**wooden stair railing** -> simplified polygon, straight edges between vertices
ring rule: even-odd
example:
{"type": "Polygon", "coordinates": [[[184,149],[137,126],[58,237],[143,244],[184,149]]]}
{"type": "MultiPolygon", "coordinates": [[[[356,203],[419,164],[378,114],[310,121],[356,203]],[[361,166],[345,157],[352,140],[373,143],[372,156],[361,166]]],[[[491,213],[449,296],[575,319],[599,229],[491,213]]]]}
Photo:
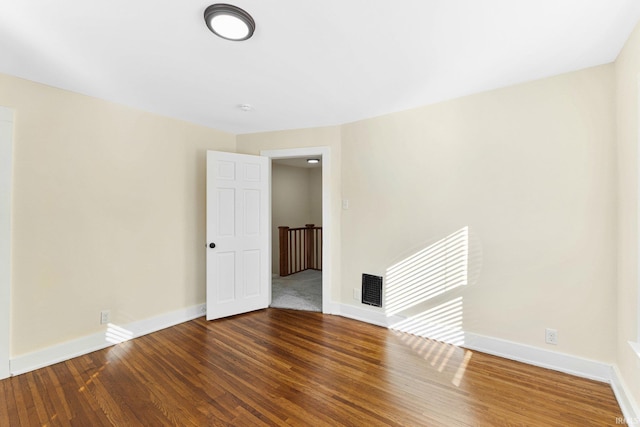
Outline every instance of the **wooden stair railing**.
{"type": "Polygon", "coordinates": [[[279,234],[280,276],[286,276],[309,269],[322,271],[322,227],[317,227],[313,224],[306,224],[305,227],[291,228],[284,226],[279,227],[279,234]]]}

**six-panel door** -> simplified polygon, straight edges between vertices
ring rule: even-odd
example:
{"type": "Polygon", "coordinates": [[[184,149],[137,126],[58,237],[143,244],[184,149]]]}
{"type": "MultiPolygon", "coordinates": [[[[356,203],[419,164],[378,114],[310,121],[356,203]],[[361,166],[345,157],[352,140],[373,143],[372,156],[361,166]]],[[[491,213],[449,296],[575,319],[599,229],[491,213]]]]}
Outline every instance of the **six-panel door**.
{"type": "Polygon", "coordinates": [[[269,288],[269,211],[268,158],[263,157],[211,151],[207,151],[207,319],[210,320],[242,313],[267,307],[270,301],[269,288]]]}

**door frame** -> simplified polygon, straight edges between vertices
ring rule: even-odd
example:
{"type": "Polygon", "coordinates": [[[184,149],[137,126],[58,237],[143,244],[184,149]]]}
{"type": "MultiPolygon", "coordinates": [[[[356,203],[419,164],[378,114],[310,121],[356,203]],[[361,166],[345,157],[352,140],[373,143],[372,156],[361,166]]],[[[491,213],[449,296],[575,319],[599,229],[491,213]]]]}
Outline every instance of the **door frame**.
{"type": "Polygon", "coordinates": [[[13,142],[13,131],[14,113],[12,109],[0,106],[0,314],[0,351],[0,379],[8,378],[11,374],[10,363],[10,316],[11,306],[10,302],[11,274],[11,215],[12,191],[13,142]]]}
{"type": "MultiPolygon", "coordinates": [[[[322,221],[323,233],[322,258],[323,262],[322,281],[322,312],[328,314],[333,314],[337,313],[337,308],[333,302],[332,295],[332,261],[331,252],[333,225],[331,220],[332,202],[332,198],[331,183],[332,179],[331,156],[330,147],[326,146],[312,147],[272,150],[261,150],[260,155],[270,158],[268,183],[271,194],[272,179],[271,172],[271,160],[302,157],[322,157],[322,221]]],[[[271,199],[269,203],[269,223],[271,224],[272,207],[271,209],[271,199]]],[[[270,240],[275,237],[270,232],[270,240]]],[[[271,277],[273,273],[272,269],[270,266],[271,277]]]]}

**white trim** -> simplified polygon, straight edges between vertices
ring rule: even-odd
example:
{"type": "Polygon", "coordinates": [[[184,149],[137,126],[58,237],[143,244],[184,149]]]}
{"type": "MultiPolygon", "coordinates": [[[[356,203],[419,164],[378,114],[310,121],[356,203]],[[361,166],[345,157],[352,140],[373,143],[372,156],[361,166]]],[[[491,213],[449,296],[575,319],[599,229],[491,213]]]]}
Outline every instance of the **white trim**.
{"type": "Polygon", "coordinates": [[[624,418],[629,421],[636,420],[636,424],[640,424],[640,409],[635,402],[624,381],[617,367],[615,364],[612,368],[611,382],[610,380],[612,389],[620,407],[624,418]]]}
{"type": "Polygon", "coordinates": [[[0,379],[7,378],[10,374],[10,312],[11,308],[10,299],[11,275],[11,200],[13,152],[12,147],[14,114],[12,109],[0,106],[0,379]]]}
{"type": "MultiPolygon", "coordinates": [[[[638,342],[636,342],[628,341],[628,343],[631,347],[634,353],[640,358],[640,343],[638,342]]],[[[640,311],[640,308],[639,309],[640,311]]]]}
{"type": "MultiPolygon", "coordinates": [[[[271,159],[278,159],[315,156],[322,156],[322,191],[323,249],[322,257],[323,263],[322,286],[322,309],[324,314],[336,314],[339,308],[337,304],[333,302],[332,293],[332,261],[331,254],[333,225],[332,224],[332,167],[330,147],[326,146],[320,147],[313,147],[286,149],[270,150],[263,150],[260,154],[271,159]]],[[[271,188],[271,173],[269,176],[269,185],[271,188]]]]}
{"type": "Polygon", "coordinates": [[[267,303],[267,307],[271,307],[273,293],[272,289],[273,265],[273,245],[272,238],[273,240],[272,225],[272,183],[271,179],[272,175],[272,163],[270,159],[267,162],[267,190],[268,194],[267,201],[267,210],[268,214],[267,225],[268,237],[267,235],[268,247],[267,255],[268,275],[268,283],[267,290],[268,294],[267,303]]]}
{"type": "Polygon", "coordinates": [[[609,383],[611,379],[611,372],[612,366],[609,364],[527,345],[466,332],[464,348],[490,354],[501,357],[581,377],[609,383]]]}
{"type": "Polygon", "coordinates": [[[356,306],[348,304],[340,304],[338,308],[338,313],[340,316],[384,327],[388,327],[389,323],[386,314],[381,311],[356,306]]]}
{"type": "MultiPolygon", "coordinates": [[[[609,383],[620,406],[625,420],[640,420],[640,410],[634,401],[616,366],[604,363],[542,349],[517,343],[466,332],[465,337],[465,348],[517,361],[603,382],[609,383]]],[[[18,375],[112,346],[113,342],[107,339],[108,329],[107,330],[11,359],[11,375],[18,375]]],[[[203,316],[206,310],[206,304],[201,304],[151,318],[116,327],[120,331],[125,331],[131,339],[164,329],[203,316]]],[[[337,312],[340,316],[384,327],[401,319],[395,317],[389,318],[382,312],[345,304],[336,305],[337,312]]]]}
{"type": "MultiPolygon", "coordinates": [[[[636,130],[637,135],[636,136],[637,140],[636,145],[637,150],[636,167],[637,179],[636,196],[637,201],[636,205],[637,225],[637,230],[640,230],[640,72],[637,76],[636,104],[637,106],[636,116],[638,127],[636,130]]],[[[637,274],[636,279],[637,294],[636,297],[636,336],[635,342],[640,344],[640,275],[637,274]]],[[[640,264],[640,237],[637,231],[635,235],[637,250],[636,266],[637,268],[640,264]]],[[[634,350],[639,356],[640,354],[635,347],[634,350]]],[[[635,271],[640,271],[638,267],[635,271]]]]}
{"type": "MultiPolygon", "coordinates": [[[[460,345],[465,348],[533,365],[603,382],[610,382],[612,365],[518,343],[463,331],[464,339],[464,345],[460,345]]],[[[341,303],[339,312],[341,316],[381,326],[388,327],[405,319],[400,316],[387,317],[384,312],[341,303]]]]}
{"type": "MultiPolygon", "coordinates": [[[[611,387],[626,420],[640,420],[640,409],[635,402],[618,369],[615,365],[605,363],[513,342],[496,338],[465,332],[464,337],[465,343],[462,347],[475,351],[494,355],[500,357],[569,374],[610,384],[611,387]]],[[[341,304],[339,308],[339,314],[344,317],[380,326],[387,327],[402,320],[401,316],[386,317],[384,313],[380,311],[345,304],[341,304]]]]}
{"type": "Polygon", "coordinates": [[[124,332],[129,340],[176,325],[203,316],[206,309],[206,304],[200,304],[154,317],[134,322],[124,325],[111,326],[103,331],[20,356],[11,360],[11,375],[18,375],[89,353],[106,348],[117,343],[109,337],[109,329],[113,328],[124,332]]]}

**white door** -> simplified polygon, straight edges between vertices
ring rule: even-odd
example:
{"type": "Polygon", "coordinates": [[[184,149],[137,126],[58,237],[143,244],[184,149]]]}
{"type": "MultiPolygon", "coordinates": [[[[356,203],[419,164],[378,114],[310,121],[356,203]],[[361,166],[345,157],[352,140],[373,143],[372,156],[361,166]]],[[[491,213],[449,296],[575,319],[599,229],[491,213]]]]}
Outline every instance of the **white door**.
{"type": "Polygon", "coordinates": [[[269,165],[268,158],[264,157],[212,151],[207,151],[207,256],[206,289],[207,320],[210,320],[265,308],[270,304],[269,199],[268,171],[269,165]]]}

